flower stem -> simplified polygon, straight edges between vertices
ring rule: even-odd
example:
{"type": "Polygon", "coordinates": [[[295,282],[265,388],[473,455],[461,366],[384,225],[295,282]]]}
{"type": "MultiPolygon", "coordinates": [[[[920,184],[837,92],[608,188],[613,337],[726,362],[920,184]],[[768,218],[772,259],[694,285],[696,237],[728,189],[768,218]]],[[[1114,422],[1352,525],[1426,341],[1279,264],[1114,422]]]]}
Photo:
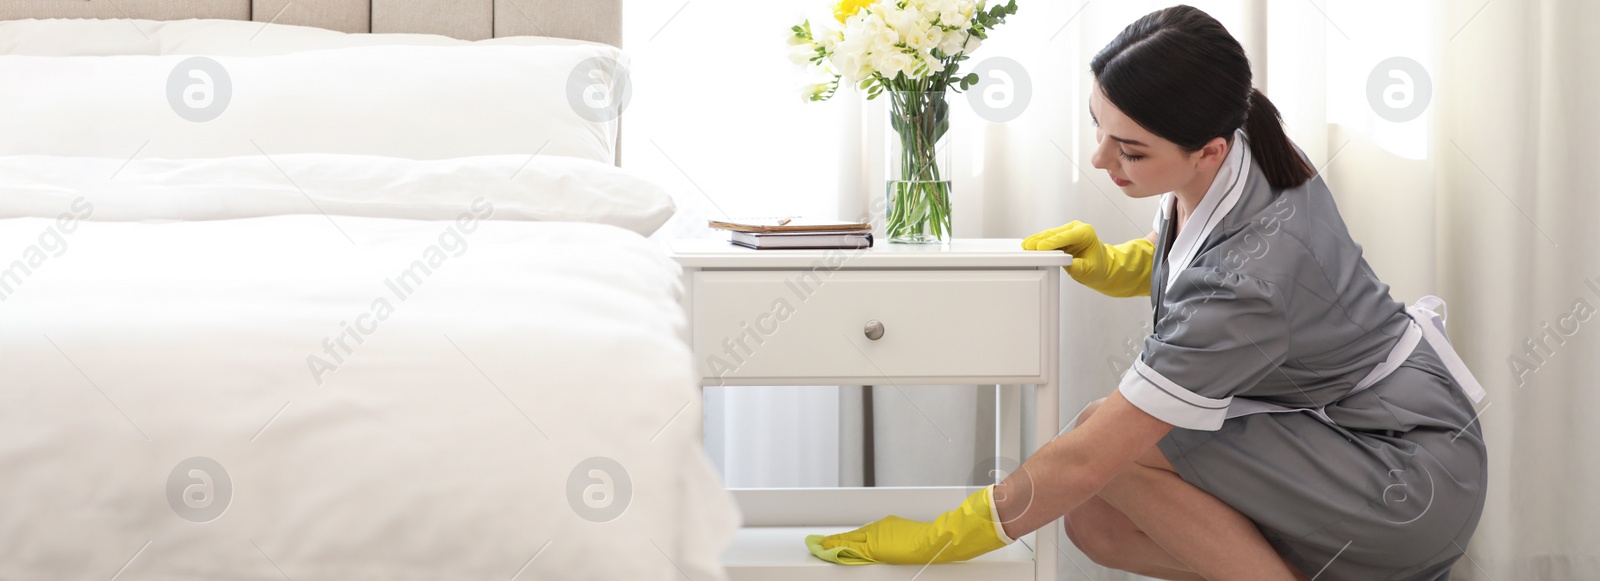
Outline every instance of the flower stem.
{"type": "Polygon", "coordinates": [[[950,183],[943,178],[939,165],[939,142],[948,130],[948,105],[944,91],[911,90],[907,91],[890,91],[893,110],[891,124],[897,134],[899,173],[890,177],[889,192],[890,203],[887,227],[891,242],[948,242],[950,234],[951,213],[950,200],[950,183]]]}

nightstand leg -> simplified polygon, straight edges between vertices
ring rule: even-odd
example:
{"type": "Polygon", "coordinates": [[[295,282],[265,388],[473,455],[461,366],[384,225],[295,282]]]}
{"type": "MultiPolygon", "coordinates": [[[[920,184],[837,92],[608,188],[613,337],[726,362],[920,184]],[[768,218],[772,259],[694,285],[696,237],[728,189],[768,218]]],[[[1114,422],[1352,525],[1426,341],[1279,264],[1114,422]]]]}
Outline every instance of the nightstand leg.
{"type": "MultiPolygon", "coordinates": [[[[1059,418],[1058,402],[1059,396],[1059,386],[1057,381],[1051,381],[1046,383],[1035,385],[1035,431],[1034,446],[1040,446],[1052,440],[1056,435],[1059,418]]],[[[1061,525],[1059,519],[1036,531],[1035,564],[1037,581],[1055,580],[1057,573],[1056,567],[1058,551],[1057,545],[1058,535],[1061,525]]]]}
{"type": "MultiPolygon", "coordinates": [[[[995,457],[1012,460],[1019,464],[1024,460],[1028,452],[1024,447],[1024,428],[1033,422],[1024,419],[1023,392],[1025,385],[998,385],[996,397],[997,420],[995,457]]],[[[1003,470],[1015,467],[1009,466],[995,466],[1003,470]]]]}

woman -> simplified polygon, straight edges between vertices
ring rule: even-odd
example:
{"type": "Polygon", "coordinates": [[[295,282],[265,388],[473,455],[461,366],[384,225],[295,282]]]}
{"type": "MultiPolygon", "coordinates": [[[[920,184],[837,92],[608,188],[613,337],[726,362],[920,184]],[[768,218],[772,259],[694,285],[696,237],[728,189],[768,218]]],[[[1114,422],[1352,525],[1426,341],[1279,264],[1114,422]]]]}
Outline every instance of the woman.
{"type": "Polygon", "coordinates": [[[1029,237],[1025,249],[1068,251],[1073,279],[1111,296],[1151,295],[1156,325],[1143,352],[1113,393],[1082,411],[1072,430],[1047,443],[1013,474],[930,524],[891,517],[849,533],[807,540],[814,554],[840,563],[926,563],[969,559],[1062,518],[1070,541],[1102,565],[1162,579],[1446,579],[1477,524],[1485,497],[1486,454],[1472,404],[1482,391],[1443,338],[1437,300],[1408,309],[1390,298],[1353,243],[1324,183],[1284,134],[1277,111],[1264,95],[1252,89],[1248,57],[1220,23],[1195,8],[1179,6],[1149,14],[1129,26],[1094,58],[1090,112],[1097,125],[1094,161],[1131,198],[1164,195],[1155,233],[1117,246],[1102,244],[1088,225],[1076,222],[1029,237]]]}

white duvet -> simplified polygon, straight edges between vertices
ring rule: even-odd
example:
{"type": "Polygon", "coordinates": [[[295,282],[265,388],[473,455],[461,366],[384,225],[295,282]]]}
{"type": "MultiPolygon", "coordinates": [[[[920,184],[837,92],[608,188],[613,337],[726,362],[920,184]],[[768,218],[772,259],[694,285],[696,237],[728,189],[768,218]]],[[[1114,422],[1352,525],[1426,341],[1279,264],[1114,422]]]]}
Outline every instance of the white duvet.
{"type": "Polygon", "coordinates": [[[700,447],[700,406],[677,300],[678,270],[652,243],[625,229],[593,224],[486,221],[482,202],[453,220],[412,220],[306,215],[162,224],[83,221],[91,208],[63,207],[59,218],[0,219],[0,384],[0,579],[243,580],[462,579],[720,579],[717,557],[737,526],[736,509],[713,475],[700,447]]]}

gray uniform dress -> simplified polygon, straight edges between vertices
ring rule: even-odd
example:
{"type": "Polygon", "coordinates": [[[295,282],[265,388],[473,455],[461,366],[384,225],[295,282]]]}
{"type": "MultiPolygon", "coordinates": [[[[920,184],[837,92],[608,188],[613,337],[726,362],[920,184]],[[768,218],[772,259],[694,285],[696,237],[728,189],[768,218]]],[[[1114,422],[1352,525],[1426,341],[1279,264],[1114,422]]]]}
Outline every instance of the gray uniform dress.
{"type": "Polygon", "coordinates": [[[1420,328],[1443,320],[1419,320],[1378,281],[1350,236],[1320,175],[1294,189],[1272,189],[1252,159],[1243,133],[1239,131],[1215,182],[1189,221],[1176,236],[1170,194],[1164,199],[1152,285],[1155,324],[1140,360],[1124,376],[1118,390],[1136,406],[1176,427],[1158,445],[1184,480],[1221,499],[1253,520],[1267,539],[1286,559],[1317,580],[1446,579],[1478,523],[1486,493],[1486,450],[1468,391],[1481,390],[1438,332],[1418,341],[1420,328]]]}

